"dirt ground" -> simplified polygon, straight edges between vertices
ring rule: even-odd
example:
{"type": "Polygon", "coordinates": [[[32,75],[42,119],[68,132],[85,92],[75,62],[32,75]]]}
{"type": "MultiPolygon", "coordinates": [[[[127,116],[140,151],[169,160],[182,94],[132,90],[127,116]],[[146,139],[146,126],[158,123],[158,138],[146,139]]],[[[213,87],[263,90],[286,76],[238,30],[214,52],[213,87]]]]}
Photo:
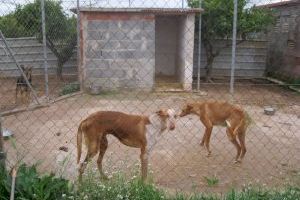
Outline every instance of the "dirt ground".
{"type": "MultiPolygon", "coordinates": [[[[24,106],[20,100],[20,96],[18,103],[16,100],[16,79],[18,78],[10,77],[5,78],[0,76],[0,112],[2,111],[9,110],[22,106],[24,106]]],[[[48,80],[49,86],[49,92],[50,98],[55,98],[59,96],[62,89],[66,84],[73,82],[77,80],[77,76],[64,76],[62,80],[57,79],[56,76],[51,75],[48,80]]],[[[32,85],[37,94],[38,98],[45,96],[45,85],[44,76],[33,76],[32,81],[32,85]]],[[[31,104],[34,100],[32,94],[30,98],[30,102],[31,104]]]]}
{"type": "MultiPolygon", "coordinates": [[[[287,89],[273,85],[259,84],[237,84],[234,99],[228,94],[228,85],[222,83],[218,84],[202,84],[200,93],[159,93],[131,92],[107,93],[103,95],[93,96],[85,94],[78,95],[55,103],[48,107],[4,117],[3,122],[3,127],[10,130],[14,133],[14,139],[5,140],[5,148],[8,153],[8,165],[13,165],[18,159],[32,164],[40,162],[39,169],[48,172],[53,171],[60,173],[69,178],[77,177],[76,150],[76,133],[79,123],[91,113],[101,110],[113,110],[145,115],[153,112],[162,107],[172,107],[178,111],[187,100],[202,100],[206,99],[231,100],[235,103],[240,105],[247,111],[251,118],[251,123],[247,131],[246,142],[248,151],[243,164],[233,164],[235,152],[234,146],[227,139],[224,127],[214,127],[211,141],[212,157],[206,157],[206,151],[198,145],[205,129],[194,115],[178,119],[176,129],[171,132],[166,132],[153,151],[150,158],[150,167],[155,184],[175,192],[180,191],[191,192],[195,191],[216,192],[224,192],[233,187],[242,187],[247,184],[265,184],[269,186],[281,186],[286,183],[292,182],[296,176],[300,177],[300,95],[287,89]],[[263,113],[263,106],[273,106],[277,109],[275,115],[269,117],[263,113]],[[206,178],[216,177],[219,182],[213,186],[208,186],[206,178]],[[58,149],[63,146],[68,147],[68,153],[58,149]]],[[[139,150],[121,145],[114,137],[109,137],[109,147],[104,159],[104,169],[109,176],[117,172],[130,172],[138,167],[139,159],[139,150]]],[[[94,159],[92,169],[96,168],[94,159]]]]}

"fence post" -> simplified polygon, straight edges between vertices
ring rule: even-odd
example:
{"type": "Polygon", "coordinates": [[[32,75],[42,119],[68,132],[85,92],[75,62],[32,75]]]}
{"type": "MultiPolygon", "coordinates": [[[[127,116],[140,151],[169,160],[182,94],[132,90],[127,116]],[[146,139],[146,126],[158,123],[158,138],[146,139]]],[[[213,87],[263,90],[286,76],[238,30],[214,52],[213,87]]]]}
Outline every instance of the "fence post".
{"type": "Polygon", "coordinates": [[[45,93],[47,100],[49,100],[49,96],[48,77],[48,71],[47,54],[46,38],[45,21],[45,7],[44,0],[41,0],[41,11],[42,19],[41,17],[42,23],[42,29],[43,51],[44,66],[45,82],[45,93]]]}
{"type": "Polygon", "coordinates": [[[79,0],[77,0],[76,13],[77,11],[77,61],[78,75],[78,79],[80,83],[80,90],[84,89],[82,87],[82,81],[81,76],[82,78],[81,62],[80,45],[80,33],[81,35],[80,30],[80,4],[79,0]]]}
{"type": "Polygon", "coordinates": [[[233,24],[233,28],[232,45],[232,56],[231,69],[230,86],[230,92],[233,96],[234,92],[234,75],[236,60],[236,45],[237,27],[237,9],[238,1],[236,0],[234,0],[234,9],[233,24]]]}
{"type": "Polygon", "coordinates": [[[3,136],[2,121],[2,117],[0,113],[0,165],[1,169],[3,166],[5,169],[5,162],[6,156],[4,150],[4,141],[3,136]]]}
{"type": "MultiPolygon", "coordinates": [[[[200,13],[199,16],[199,21],[198,28],[199,26],[198,35],[198,63],[197,68],[198,66],[197,71],[197,91],[201,90],[200,89],[200,77],[201,73],[200,75],[201,67],[201,53],[202,39],[202,35],[201,31],[202,27],[202,13],[200,13]]],[[[199,0],[199,7],[201,10],[202,6],[202,0],[199,0]]]]}

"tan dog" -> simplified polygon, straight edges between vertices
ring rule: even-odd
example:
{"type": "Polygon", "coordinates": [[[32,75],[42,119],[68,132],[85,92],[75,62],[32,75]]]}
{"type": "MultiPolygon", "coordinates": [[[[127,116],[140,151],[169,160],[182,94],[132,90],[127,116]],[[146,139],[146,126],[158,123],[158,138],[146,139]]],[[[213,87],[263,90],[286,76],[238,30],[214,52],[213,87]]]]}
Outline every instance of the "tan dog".
{"type": "Polygon", "coordinates": [[[200,120],[206,128],[206,129],[201,142],[201,146],[205,145],[208,152],[208,157],[211,153],[209,145],[212,130],[214,125],[221,125],[226,124],[227,128],[227,135],[229,139],[234,145],[237,151],[235,162],[240,162],[244,157],[246,153],[245,138],[245,132],[247,127],[246,122],[246,115],[244,111],[240,108],[236,106],[230,104],[226,102],[209,101],[205,102],[189,103],[185,105],[180,114],[180,118],[181,117],[191,114],[199,115],[200,120]],[[239,144],[235,136],[237,136],[240,143],[239,144]]]}
{"type": "Polygon", "coordinates": [[[119,112],[109,111],[102,111],[94,113],[80,123],[77,135],[77,148],[78,154],[77,163],[79,164],[81,155],[82,143],[82,135],[84,135],[85,141],[87,148],[87,154],[83,163],[80,164],[79,171],[79,180],[80,182],[88,161],[90,160],[99,152],[97,163],[100,174],[103,178],[107,178],[102,170],[102,160],[108,146],[107,135],[111,134],[120,140],[119,141],[125,145],[141,149],[140,160],[141,158],[141,169],[142,179],[145,180],[147,176],[148,156],[153,147],[161,135],[166,129],[173,130],[175,129],[175,111],[171,109],[166,110],[160,110],[148,117],[146,116],[131,115],[119,112]]]}

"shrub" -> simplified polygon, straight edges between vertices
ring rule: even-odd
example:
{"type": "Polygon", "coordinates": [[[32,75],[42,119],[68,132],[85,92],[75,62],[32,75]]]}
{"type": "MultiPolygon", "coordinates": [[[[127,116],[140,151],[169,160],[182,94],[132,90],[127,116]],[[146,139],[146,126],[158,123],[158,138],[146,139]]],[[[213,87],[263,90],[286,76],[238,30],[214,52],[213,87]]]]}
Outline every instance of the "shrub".
{"type": "MultiPolygon", "coordinates": [[[[71,193],[72,187],[68,180],[61,178],[55,177],[55,174],[43,175],[39,175],[37,171],[36,166],[29,167],[23,164],[19,167],[16,179],[15,192],[15,199],[46,199],[62,199],[63,196],[71,193]]],[[[11,178],[3,168],[0,173],[0,199],[3,200],[9,199],[10,193],[11,182],[11,178]]]]}
{"type": "Polygon", "coordinates": [[[70,94],[75,92],[80,91],[80,86],[78,82],[74,82],[72,83],[66,84],[62,89],[60,96],[61,95],[65,95],[70,94]]]}

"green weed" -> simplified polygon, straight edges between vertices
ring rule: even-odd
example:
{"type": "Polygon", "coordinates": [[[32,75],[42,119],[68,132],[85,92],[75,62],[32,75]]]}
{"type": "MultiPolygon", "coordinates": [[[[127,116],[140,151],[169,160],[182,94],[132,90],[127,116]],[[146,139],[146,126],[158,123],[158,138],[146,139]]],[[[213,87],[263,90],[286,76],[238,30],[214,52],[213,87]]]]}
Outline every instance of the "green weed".
{"type": "Polygon", "coordinates": [[[212,186],[214,186],[218,184],[219,183],[219,179],[215,176],[211,177],[204,177],[207,183],[207,185],[211,187],[212,186]]]}

